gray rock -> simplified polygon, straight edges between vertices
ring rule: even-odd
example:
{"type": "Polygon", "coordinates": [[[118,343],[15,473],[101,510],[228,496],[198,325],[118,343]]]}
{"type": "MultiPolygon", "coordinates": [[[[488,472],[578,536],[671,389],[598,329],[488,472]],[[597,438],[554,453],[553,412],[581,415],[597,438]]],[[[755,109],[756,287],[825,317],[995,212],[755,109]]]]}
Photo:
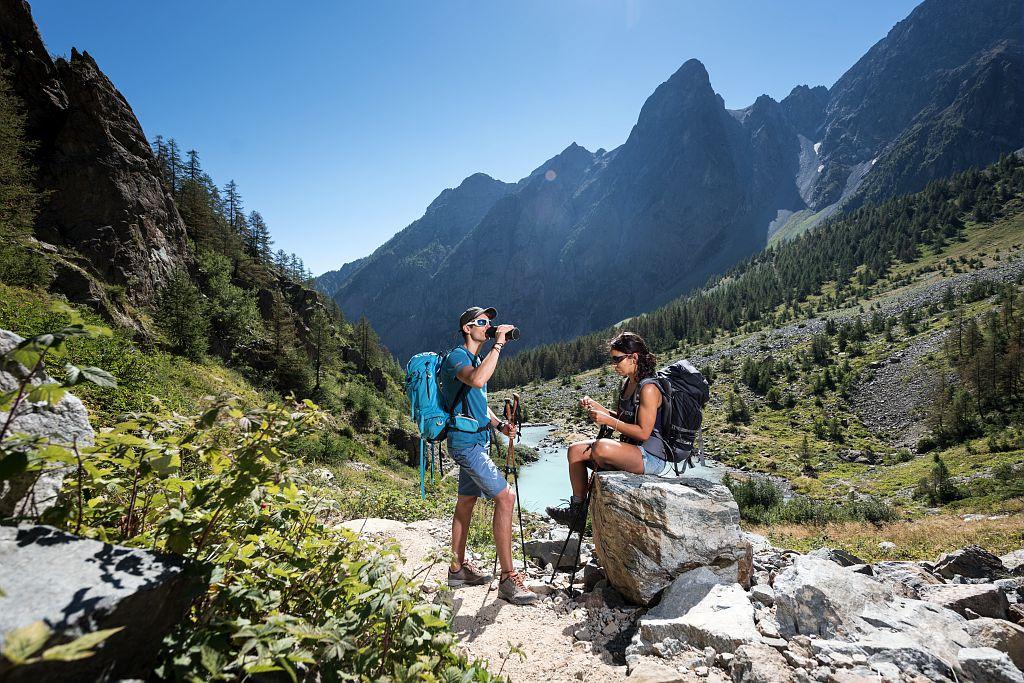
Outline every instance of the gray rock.
{"type": "Polygon", "coordinates": [[[847,552],[840,549],[834,549],[826,547],[822,547],[808,553],[809,556],[829,560],[845,567],[864,564],[863,560],[847,552]]]}
{"type": "Polygon", "coordinates": [[[713,647],[717,652],[734,652],[741,644],[760,643],[762,639],[755,626],[753,608],[742,587],[737,584],[713,585],[704,597],[683,615],[674,617],[653,615],[649,612],[640,621],[640,635],[644,641],[655,642],[671,637],[684,641],[697,648],[713,647]]]}
{"type": "MultiPolygon", "coordinates": [[[[55,405],[23,402],[18,408],[8,434],[23,434],[41,437],[58,444],[87,446],[92,444],[94,436],[85,407],[78,398],[68,393],[55,405]]],[[[50,468],[38,477],[34,474],[24,475],[8,481],[0,481],[0,517],[18,516],[36,518],[55,504],[66,473],[67,468],[50,468]]],[[[6,369],[0,368],[0,393],[14,390],[28,372],[23,366],[13,364],[6,369]]],[[[6,353],[22,341],[21,337],[5,330],[0,330],[0,353],[6,353]]],[[[44,375],[32,379],[33,385],[51,380],[44,375]]],[[[0,425],[7,420],[8,412],[0,412],[0,425]]]]}
{"type": "Polygon", "coordinates": [[[1019,570],[1024,569],[1024,549],[1018,549],[1000,557],[1000,559],[1006,569],[1012,573],[1016,574],[1019,570]]]}
{"type": "Polygon", "coordinates": [[[559,569],[571,569],[579,546],[579,537],[574,535],[567,545],[564,540],[550,540],[536,539],[525,542],[525,551],[529,557],[539,562],[540,566],[555,565],[561,552],[561,562],[557,565],[559,569]],[[563,546],[565,546],[564,554],[562,552],[563,546]]]}
{"type": "Polygon", "coordinates": [[[1001,619],[1005,619],[1008,612],[1009,604],[1005,594],[998,587],[991,584],[945,584],[923,587],[921,591],[921,599],[938,604],[957,613],[970,618],[970,611],[979,616],[1001,619]]]}
{"type": "Polygon", "coordinates": [[[988,579],[1001,578],[1009,573],[1000,558],[978,546],[969,546],[969,547],[941,556],[935,565],[934,572],[950,580],[957,575],[969,578],[988,579]]]}
{"type": "Polygon", "coordinates": [[[704,566],[684,573],[677,577],[672,583],[662,594],[659,603],[647,612],[646,618],[660,620],[665,619],[669,620],[684,616],[688,611],[705,598],[714,586],[732,583],[727,572],[716,572],[715,568],[704,566]]]}
{"type": "Polygon", "coordinates": [[[967,679],[976,683],[1024,683],[1024,674],[1014,665],[1006,654],[992,648],[982,647],[980,648],[963,648],[958,654],[959,663],[967,679]]]}
{"type": "Polygon", "coordinates": [[[775,603],[775,592],[770,586],[758,584],[752,587],[750,591],[750,596],[752,600],[770,607],[775,603]]]}
{"type": "Polygon", "coordinates": [[[1004,620],[984,617],[967,621],[966,629],[973,639],[975,644],[980,647],[993,648],[1007,654],[1018,668],[1024,669],[1024,627],[1004,620]]]}
{"type": "Polygon", "coordinates": [[[795,680],[783,655],[773,648],[763,644],[747,644],[737,648],[730,667],[730,673],[734,682],[739,683],[789,683],[795,680]]]}
{"type": "Polygon", "coordinates": [[[610,582],[628,599],[646,606],[681,573],[700,566],[715,566],[717,573],[745,586],[749,585],[752,574],[752,549],[739,528],[739,512],[735,501],[726,487],[696,478],[661,479],[620,472],[602,472],[597,475],[592,507],[595,548],[610,582]]]}
{"type": "Polygon", "coordinates": [[[880,649],[920,650],[925,656],[916,652],[899,654],[900,658],[917,661],[931,671],[940,672],[944,670],[930,660],[939,660],[947,670],[956,667],[956,650],[972,644],[963,617],[932,603],[899,597],[887,586],[873,578],[851,572],[827,561],[809,557],[801,557],[776,577],[774,586],[776,594],[776,614],[783,636],[802,634],[834,639],[857,640],[860,645],[865,638],[880,649]],[[878,641],[870,640],[877,634],[881,634],[878,641]]]}
{"type": "Polygon", "coordinates": [[[114,679],[137,677],[145,678],[167,632],[186,615],[192,599],[206,588],[201,569],[176,556],[123,547],[77,537],[51,527],[24,524],[17,527],[0,527],[0,585],[6,593],[0,613],[0,649],[5,632],[42,620],[55,632],[47,646],[62,643],[93,631],[123,626],[122,630],[105,641],[91,658],[70,663],[46,662],[5,672],[0,662],[0,679],[10,683],[49,681],[94,681],[103,673],[114,679]]]}
{"type": "Polygon", "coordinates": [[[939,585],[945,583],[942,579],[935,576],[915,562],[906,562],[892,561],[890,562],[879,562],[872,565],[872,576],[883,583],[891,587],[897,594],[910,598],[919,599],[921,589],[926,586],[939,585]]]}
{"type": "Polygon", "coordinates": [[[582,575],[583,575],[584,590],[589,591],[593,589],[597,582],[607,578],[604,571],[593,558],[583,567],[582,575]]]}

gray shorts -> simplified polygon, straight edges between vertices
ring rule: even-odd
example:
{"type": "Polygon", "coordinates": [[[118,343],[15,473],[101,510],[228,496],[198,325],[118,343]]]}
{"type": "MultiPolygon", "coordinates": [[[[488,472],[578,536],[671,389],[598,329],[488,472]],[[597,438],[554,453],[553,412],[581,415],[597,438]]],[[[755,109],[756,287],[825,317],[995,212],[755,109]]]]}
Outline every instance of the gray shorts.
{"type": "Polygon", "coordinates": [[[453,460],[460,466],[458,489],[458,496],[465,496],[478,497],[482,495],[488,499],[492,499],[504,491],[508,486],[506,479],[488,456],[488,446],[484,444],[478,444],[458,449],[452,448],[449,441],[449,453],[453,460]]]}

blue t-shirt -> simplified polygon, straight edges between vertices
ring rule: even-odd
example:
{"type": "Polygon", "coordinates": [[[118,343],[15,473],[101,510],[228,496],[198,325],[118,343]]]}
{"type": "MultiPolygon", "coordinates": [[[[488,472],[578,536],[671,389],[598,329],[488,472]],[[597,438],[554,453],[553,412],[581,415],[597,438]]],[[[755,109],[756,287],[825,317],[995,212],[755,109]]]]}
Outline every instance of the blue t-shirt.
{"type": "Polygon", "coordinates": [[[453,428],[449,429],[450,445],[454,448],[462,448],[480,444],[487,444],[489,439],[487,403],[486,384],[482,389],[469,386],[458,379],[457,375],[463,367],[478,367],[482,361],[478,356],[469,352],[465,346],[459,346],[447,354],[440,370],[442,407],[450,409],[461,389],[464,393],[459,405],[455,407],[454,414],[468,416],[475,419],[481,431],[475,432],[460,431],[453,428]]]}

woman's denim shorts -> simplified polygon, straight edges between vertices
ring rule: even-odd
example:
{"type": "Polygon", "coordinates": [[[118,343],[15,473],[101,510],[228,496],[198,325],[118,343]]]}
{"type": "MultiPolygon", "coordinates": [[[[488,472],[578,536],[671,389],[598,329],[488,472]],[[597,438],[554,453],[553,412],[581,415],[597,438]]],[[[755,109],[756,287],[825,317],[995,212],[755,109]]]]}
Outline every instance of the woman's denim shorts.
{"type": "Polygon", "coordinates": [[[668,462],[644,450],[641,446],[637,446],[641,451],[643,459],[644,470],[644,474],[655,475],[661,475],[666,469],[668,462]]]}

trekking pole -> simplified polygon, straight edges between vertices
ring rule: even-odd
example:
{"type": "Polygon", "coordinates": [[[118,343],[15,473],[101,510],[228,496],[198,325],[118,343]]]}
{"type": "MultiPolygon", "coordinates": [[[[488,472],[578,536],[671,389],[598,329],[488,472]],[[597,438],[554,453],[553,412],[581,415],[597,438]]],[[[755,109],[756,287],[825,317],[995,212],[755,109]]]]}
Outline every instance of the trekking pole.
{"type": "MultiPolygon", "coordinates": [[[[585,527],[587,510],[597,470],[596,465],[588,479],[587,486],[581,505],[567,535],[548,581],[549,584],[553,582],[554,577],[560,566],[562,559],[575,530],[579,532],[579,542],[576,549],[574,562],[569,584],[569,598],[573,597],[573,585],[579,560],[585,527]]],[[[602,425],[595,441],[587,446],[588,451],[593,447],[593,443],[603,438],[609,438],[613,432],[609,426],[602,425]]]]}
{"type": "Polygon", "coordinates": [[[520,436],[521,428],[519,421],[520,398],[518,394],[513,394],[513,398],[505,400],[505,419],[512,427],[512,433],[509,438],[505,469],[506,477],[511,473],[514,478],[517,511],[520,530],[520,538],[525,572],[528,562],[525,547],[524,527],[522,516],[522,509],[518,484],[518,466],[515,461],[514,450],[514,444],[516,440],[520,436]]]}

